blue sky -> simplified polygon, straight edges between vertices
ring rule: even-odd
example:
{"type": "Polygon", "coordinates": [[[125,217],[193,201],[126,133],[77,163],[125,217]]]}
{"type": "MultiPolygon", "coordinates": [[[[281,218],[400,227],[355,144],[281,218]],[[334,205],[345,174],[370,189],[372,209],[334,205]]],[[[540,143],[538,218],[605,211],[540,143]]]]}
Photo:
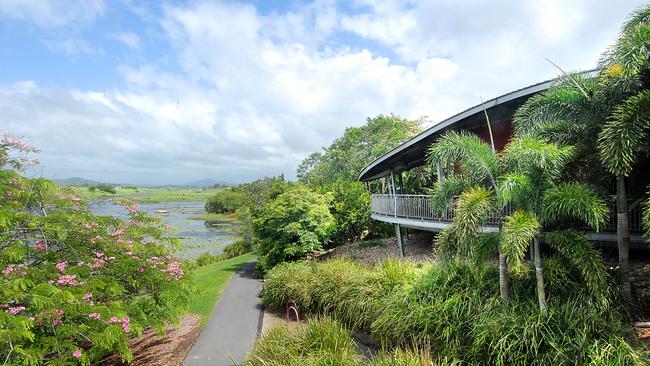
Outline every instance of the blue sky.
{"type": "Polygon", "coordinates": [[[435,1],[393,0],[238,1],[1,0],[0,10],[0,130],[19,135],[42,148],[40,174],[50,177],[80,176],[105,181],[152,184],[179,183],[208,177],[238,182],[281,173],[293,178],[298,161],[340,136],[345,127],[361,125],[369,115],[396,113],[409,118],[424,118],[429,126],[485,99],[556,76],[557,70],[543,59],[547,57],[570,71],[595,67],[599,54],[614,40],[627,14],[643,3],[636,1],[603,2],[598,0],[468,1],[439,0],[435,1]]]}

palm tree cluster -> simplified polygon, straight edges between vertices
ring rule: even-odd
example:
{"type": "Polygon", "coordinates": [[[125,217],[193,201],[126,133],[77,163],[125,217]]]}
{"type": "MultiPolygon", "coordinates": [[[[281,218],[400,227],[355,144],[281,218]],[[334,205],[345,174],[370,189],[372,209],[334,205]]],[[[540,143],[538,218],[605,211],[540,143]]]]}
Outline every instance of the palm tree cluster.
{"type": "MultiPolygon", "coordinates": [[[[432,192],[432,204],[441,211],[453,201],[456,215],[450,227],[441,233],[436,243],[441,254],[478,258],[498,247],[500,268],[500,292],[503,300],[508,301],[508,266],[519,266],[529,252],[535,265],[539,307],[544,311],[546,304],[541,244],[546,245],[553,253],[566,258],[579,270],[593,295],[604,304],[607,300],[606,276],[599,254],[576,228],[584,224],[597,231],[603,227],[608,215],[607,205],[601,197],[615,182],[617,213],[617,240],[622,289],[627,295],[631,294],[629,274],[630,211],[641,203],[642,198],[629,204],[626,183],[639,160],[650,155],[647,140],[650,129],[650,6],[644,6],[630,16],[615,44],[602,55],[598,70],[580,73],[563,73],[554,86],[530,99],[516,112],[514,120],[515,136],[501,153],[477,137],[467,132],[448,132],[430,147],[428,159],[431,165],[446,164],[454,167],[452,174],[436,183],[432,192]],[[498,233],[488,235],[482,232],[489,217],[496,217],[499,223],[498,233]]],[[[645,202],[643,218],[646,230],[646,236],[650,236],[650,197],[645,202]]]]}
{"type": "Polygon", "coordinates": [[[492,248],[498,249],[500,262],[500,293],[503,300],[508,301],[508,266],[521,267],[527,252],[531,252],[535,265],[539,306],[544,312],[546,307],[542,258],[540,243],[544,242],[575,266],[583,276],[594,296],[601,301],[606,302],[606,275],[600,259],[600,254],[590,246],[583,234],[562,225],[567,219],[581,221],[598,231],[606,221],[608,212],[607,205],[591,187],[580,183],[562,183],[561,179],[563,171],[574,156],[574,148],[569,146],[559,146],[540,138],[526,137],[513,139],[502,152],[497,152],[478,137],[468,132],[456,132],[452,131],[442,136],[429,150],[428,159],[431,164],[449,164],[455,167],[453,174],[437,183],[431,192],[434,205],[440,211],[451,201],[455,200],[455,217],[449,228],[443,231],[436,241],[442,255],[481,259],[490,254],[492,248]],[[485,235],[483,231],[490,217],[497,217],[500,223],[499,232],[491,235],[485,235]],[[508,205],[513,211],[506,215],[508,205]]]}

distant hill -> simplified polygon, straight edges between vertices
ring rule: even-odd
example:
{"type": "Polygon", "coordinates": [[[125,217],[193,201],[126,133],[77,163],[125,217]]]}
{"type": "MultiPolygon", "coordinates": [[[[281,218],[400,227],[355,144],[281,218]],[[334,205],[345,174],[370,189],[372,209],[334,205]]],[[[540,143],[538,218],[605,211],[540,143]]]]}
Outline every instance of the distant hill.
{"type": "Polygon", "coordinates": [[[205,179],[189,182],[181,185],[179,186],[192,187],[201,188],[214,186],[215,185],[225,186],[229,186],[233,185],[231,183],[214,179],[208,178],[209,179],[205,179]]]}
{"type": "Polygon", "coordinates": [[[64,186],[94,186],[102,183],[100,182],[79,177],[70,177],[72,178],[58,179],[53,179],[53,180],[57,185],[64,186]]]}

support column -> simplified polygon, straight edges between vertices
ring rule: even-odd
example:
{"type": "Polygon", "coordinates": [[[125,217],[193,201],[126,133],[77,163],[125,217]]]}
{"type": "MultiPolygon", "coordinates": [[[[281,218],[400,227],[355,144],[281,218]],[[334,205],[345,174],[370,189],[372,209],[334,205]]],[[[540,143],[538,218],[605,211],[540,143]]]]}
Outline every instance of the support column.
{"type": "Polygon", "coordinates": [[[401,227],[399,224],[395,224],[396,235],[397,243],[401,257],[404,257],[403,243],[402,240],[401,227]]]}
{"type": "Polygon", "coordinates": [[[391,181],[392,191],[394,202],[394,216],[397,217],[397,198],[395,176],[393,172],[391,172],[390,177],[391,177],[391,181]]]}

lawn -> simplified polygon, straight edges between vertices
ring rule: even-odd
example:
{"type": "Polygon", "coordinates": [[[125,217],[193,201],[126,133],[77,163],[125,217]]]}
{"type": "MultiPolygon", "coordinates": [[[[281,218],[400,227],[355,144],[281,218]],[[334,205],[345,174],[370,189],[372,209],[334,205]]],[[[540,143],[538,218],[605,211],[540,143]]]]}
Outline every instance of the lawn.
{"type": "Polygon", "coordinates": [[[188,312],[198,314],[201,316],[201,326],[204,326],[208,320],[223,290],[235,271],[243,264],[255,258],[257,254],[247,254],[233,258],[194,269],[194,282],[199,292],[194,296],[188,312]]]}

